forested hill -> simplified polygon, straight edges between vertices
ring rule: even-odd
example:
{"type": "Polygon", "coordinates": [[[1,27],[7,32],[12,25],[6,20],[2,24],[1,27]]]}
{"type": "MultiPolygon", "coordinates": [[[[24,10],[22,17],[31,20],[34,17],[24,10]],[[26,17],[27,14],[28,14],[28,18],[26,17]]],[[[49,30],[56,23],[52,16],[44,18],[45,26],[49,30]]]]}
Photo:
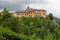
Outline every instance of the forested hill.
{"type": "Polygon", "coordinates": [[[60,22],[57,23],[59,24],[54,23],[53,21],[53,17],[50,13],[49,17],[45,18],[40,17],[42,18],[36,18],[26,17],[28,18],[24,17],[20,18],[16,18],[12,16],[11,15],[8,11],[8,10],[5,9],[3,12],[5,14],[1,15],[0,16],[0,40],[60,40],[60,24],[59,26],[60,22]]]}

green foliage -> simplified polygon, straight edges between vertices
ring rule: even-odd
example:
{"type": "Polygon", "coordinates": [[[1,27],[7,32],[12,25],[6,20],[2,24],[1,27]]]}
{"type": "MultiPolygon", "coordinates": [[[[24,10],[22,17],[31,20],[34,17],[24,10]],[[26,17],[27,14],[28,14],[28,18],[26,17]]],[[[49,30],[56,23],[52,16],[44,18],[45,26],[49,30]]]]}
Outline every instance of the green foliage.
{"type": "Polygon", "coordinates": [[[49,19],[52,20],[53,20],[53,14],[50,13],[49,15],[49,19]]]}
{"type": "Polygon", "coordinates": [[[5,14],[1,15],[0,16],[0,40],[60,40],[60,25],[59,26],[60,23],[59,21],[59,24],[56,24],[52,21],[50,20],[53,20],[53,17],[51,13],[49,18],[51,19],[45,18],[36,18],[38,17],[34,18],[28,17],[24,18],[26,17],[16,18],[12,16],[11,15],[7,9],[6,11],[6,7],[3,12],[5,14]]]}
{"type": "Polygon", "coordinates": [[[19,35],[12,31],[7,28],[4,28],[0,26],[0,40],[15,40],[16,38],[16,40],[20,39],[19,35]]]}

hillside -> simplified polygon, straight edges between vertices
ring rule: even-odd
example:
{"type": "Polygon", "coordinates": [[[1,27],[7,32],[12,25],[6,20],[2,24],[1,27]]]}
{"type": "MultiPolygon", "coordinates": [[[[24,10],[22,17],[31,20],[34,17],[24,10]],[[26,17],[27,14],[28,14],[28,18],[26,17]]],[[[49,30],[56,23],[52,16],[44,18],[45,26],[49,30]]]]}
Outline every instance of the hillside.
{"type": "Polygon", "coordinates": [[[55,20],[58,22],[60,19],[60,18],[54,17],[54,21],[55,20]]]}
{"type": "Polygon", "coordinates": [[[6,11],[2,11],[5,13],[2,15],[0,15],[0,40],[60,40],[60,27],[59,23],[60,25],[59,21],[58,24],[55,24],[52,19],[51,21],[48,16],[48,18],[38,18],[26,17],[16,18],[12,16],[11,15],[8,11],[4,10],[6,11]]]}

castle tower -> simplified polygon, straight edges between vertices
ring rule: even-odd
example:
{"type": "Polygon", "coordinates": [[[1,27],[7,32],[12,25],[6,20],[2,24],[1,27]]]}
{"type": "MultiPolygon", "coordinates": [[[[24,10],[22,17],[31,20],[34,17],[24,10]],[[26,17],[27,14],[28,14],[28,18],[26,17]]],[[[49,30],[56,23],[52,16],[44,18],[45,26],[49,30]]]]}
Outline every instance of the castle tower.
{"type": "Polygon", "coordinates": [[[30,9],[29,6],[25,9],[27,10],[30,9]]]}

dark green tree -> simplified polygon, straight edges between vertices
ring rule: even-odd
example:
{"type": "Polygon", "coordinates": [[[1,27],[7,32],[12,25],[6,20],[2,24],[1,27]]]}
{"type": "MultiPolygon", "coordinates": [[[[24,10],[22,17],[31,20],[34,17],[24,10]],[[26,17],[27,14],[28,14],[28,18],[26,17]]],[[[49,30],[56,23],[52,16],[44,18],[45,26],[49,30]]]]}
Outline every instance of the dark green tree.
{"type": "Polygon", "coordinates": [[[53,20],[53,14],[51,13],[50,12],[49,16],[48,16],[50,20],[53,20]]]}

